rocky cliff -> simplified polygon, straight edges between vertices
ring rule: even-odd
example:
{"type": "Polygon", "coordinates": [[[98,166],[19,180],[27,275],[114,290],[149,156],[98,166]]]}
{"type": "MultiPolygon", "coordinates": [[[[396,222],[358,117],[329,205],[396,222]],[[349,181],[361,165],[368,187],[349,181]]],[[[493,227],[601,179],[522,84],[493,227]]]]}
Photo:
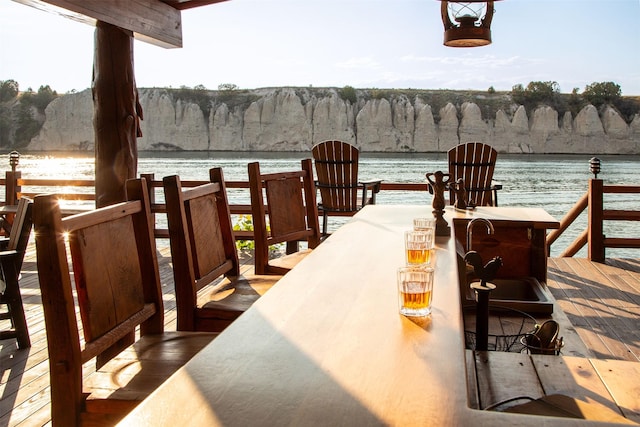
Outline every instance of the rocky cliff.
{"type": "MultiPolygon", "coordinates": [[[[177,96],[171,89],[139,89],[144,115],[142,126],[143,137],[138,139],[138,150],[169,150],[308,151],[315,143],[329,139],[341,139],[356,145],[364,152],[444,152],[459,142],[478,141],[489,143],[503,153],[553,153],[640,154],[640,113],[629,124],[611,106],[599,110],[589,104],[574,117],[569,111],[560,116],[553,108],[542,106],[528,113],[523,106],[514,105],[483,115],[479,103],[467,101],[455,106],[451,101],[438,108],[430,105],[418,94],[412,99],[404,95],[372,98],[358,97],[355,103],[343,100],[336,89],[275,88],[245,91],[241,101],[228,94],[223,97],[212,90],[208,99],[191,100],[177,96]]],[[[64,95],[48,105],[42,130],[29,144],[27,150],[94,150],[94,140],[92,122],[93,108],[90,89],[79,93],[64,95]]]]}

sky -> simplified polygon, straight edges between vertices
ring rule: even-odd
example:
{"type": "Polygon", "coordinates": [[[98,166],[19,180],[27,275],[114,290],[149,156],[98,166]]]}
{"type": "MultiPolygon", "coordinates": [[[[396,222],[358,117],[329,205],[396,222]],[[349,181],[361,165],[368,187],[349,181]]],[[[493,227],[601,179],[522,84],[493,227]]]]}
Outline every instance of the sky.
{"type": "MultiPolygon", "coordinates": [[[[581,93],[589,83],[611,81],[621,86],[623,96],[640,96],[640,0],[504,0],[495,2],[491,45],[477,48],[452,48],[443,46],[443,27],[440,15],[440,2],[435,0],[232,0],[183,11],[183,48],[167,49],[136,40],[134,44],[134,62],[137,87],[192,87],[200,85],[216,90],[220,84],[233,84],[243,89],[290,86],[420,89],[488,90],[509,91],[516,83],[525,86],[532,81],[556,81],[562,93],[569,93],[576,87],[581,93]]],[[[95,27],[8,0],[0,0],[0,80],[16,80],[22,90],[48,85],[59,93],[83,90],[91,86],[95,27]]]]}

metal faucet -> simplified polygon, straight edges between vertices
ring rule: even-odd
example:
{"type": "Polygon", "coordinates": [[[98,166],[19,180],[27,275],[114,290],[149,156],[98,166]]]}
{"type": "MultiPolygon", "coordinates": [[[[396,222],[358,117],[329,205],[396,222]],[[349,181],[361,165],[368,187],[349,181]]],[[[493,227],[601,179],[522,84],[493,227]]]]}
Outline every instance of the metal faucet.
{"type": "Polygon", "coordinates": [[[466,247],[467,252],[472,251],[472,242],[473,228],[476,223],[481,222],[486,225],[488,234],[494,234],[495,230],[493,224],[488,220],[484,218],[475,218],[468,222],[467,226],[466,241],[466,247]]]}

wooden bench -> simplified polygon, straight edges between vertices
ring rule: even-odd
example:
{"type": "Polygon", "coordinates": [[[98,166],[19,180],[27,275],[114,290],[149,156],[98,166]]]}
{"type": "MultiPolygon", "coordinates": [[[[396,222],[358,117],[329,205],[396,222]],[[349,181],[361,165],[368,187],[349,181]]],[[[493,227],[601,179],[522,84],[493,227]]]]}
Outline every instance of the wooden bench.
{"type": "Polygon", "coordinates": [[[488,409],[537,415],[558,416],[631,424],[640,421],[640,387],[635,379],[640,378],[640,362],[595,359],[567,356],[536,355],[502,352],[483,352],[466,350],[469,405],[475,409],[488,409]]]}
{"type": "Polygon", "coordinates": [[[143,180],[130,180],[126,185],[130,201],[63,218],[55,195],[35,196],[33,214],[35,229],[37,262],[48,343],[51,393],[51,417],[54,426],[113,425],[168,378],[173,373],[214,338],[215,334],[164,331],[164,310],[147,188],[143,180]],[[85,373],[82,366],[95,359],[96,368],[85,373]],[[76,303],[80,314],[80,321],[76,315],[76,303]]]}

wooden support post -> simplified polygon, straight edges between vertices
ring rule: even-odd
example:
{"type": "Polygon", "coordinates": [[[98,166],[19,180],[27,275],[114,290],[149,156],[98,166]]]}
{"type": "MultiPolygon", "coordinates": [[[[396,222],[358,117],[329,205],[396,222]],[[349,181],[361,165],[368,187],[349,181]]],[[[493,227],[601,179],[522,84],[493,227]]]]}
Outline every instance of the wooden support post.
{"type": "Polygon", "coordinates": [[[94,115],[96,171],[96,207],[101,207],[126,200],[125,186],[127,179],[137,177],[137,137],[141,136],[139,121],[142,117],[142,109],[139,103],[137,89],[135,84],[133,58],[133,36],[131,32],[104,22],[98,21],[96,26],[94,68],[92,87],[94,106],[94,115]]]}
{"type": "Polygon", "coordinates": [[[604,263],[605,259],[604,234],[603,231],[603,181],[600,179],[590,179],[588,192],[589,196],[588,207],[588,258],[592,261],[604,263]]]}

